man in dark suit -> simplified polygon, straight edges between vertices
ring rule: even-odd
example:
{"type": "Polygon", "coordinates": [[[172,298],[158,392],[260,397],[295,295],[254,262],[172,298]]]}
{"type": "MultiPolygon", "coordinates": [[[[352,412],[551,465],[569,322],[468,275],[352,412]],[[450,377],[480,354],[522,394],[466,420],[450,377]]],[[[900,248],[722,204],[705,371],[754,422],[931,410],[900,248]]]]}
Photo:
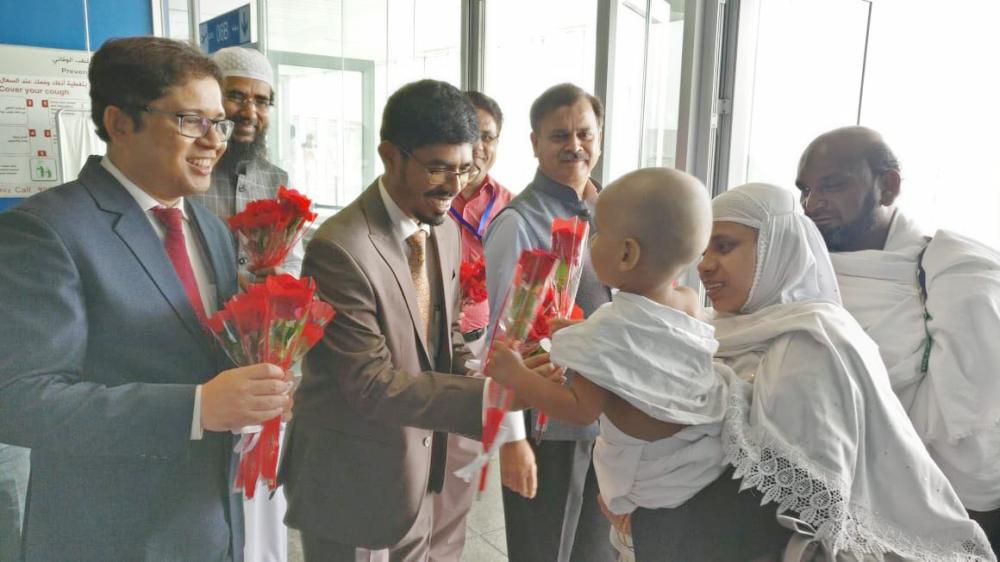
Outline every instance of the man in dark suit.
{"type": "Polygon", "coordinates": [[[339,312],[320,343],[305,357],[303,382],[298,392],[282,474],[289,503],[286,523],[301,530],[306,561],[352,561],[358,559],[427,560],[434,494],[442,491],[448,432],[480,438],[485,379],[466,376],[465,362],[470,356],[458,325],[460,245],[458,228],[446,218],[452,200],[475,171],[471,146],[479,139],[477,116],[470,102],[456,88],[441,82],[426,80],[404,86],[390,97],[384,110],[379,151],[386,172],[353,202],[323,225],[307,247],[302,274],[317,278],[320,294],[339,312]]]}
{"type": "Polygon", "coordinates": [[[32,448],[32,464],[23,541],[26,561],[192,560],[209,561],[242,559],[242,517],[240,497],[231,494],[233,429],[280,415],[289,404],[285,375],[278,367],[262,364],[233,369],[202,326],[203,320],[236,291],[235,257],[228,231],[209,211],[185,198],[209,188],[211,171],[233,129],[222,108],[219,71],[212,61],[187,44],[144,36],[109,41],[93,56],[89,72],[94,123],[109,148],[105,157],[91,157],[77,180],[40,194],[0,215],[0,424],[0,441],[32,448]]]}

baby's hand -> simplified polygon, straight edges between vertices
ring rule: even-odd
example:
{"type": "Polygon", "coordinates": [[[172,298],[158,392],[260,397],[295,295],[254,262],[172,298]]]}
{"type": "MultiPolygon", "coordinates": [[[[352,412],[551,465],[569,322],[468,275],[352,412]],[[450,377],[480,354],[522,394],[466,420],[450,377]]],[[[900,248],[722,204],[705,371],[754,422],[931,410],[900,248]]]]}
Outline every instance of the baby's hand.
{"type": "Polygon", "coordinates": [[[515,372],[527,368],[521,355],[508,344],[499,339],[493,344],[485,371],[487,375],[501,383],[506,383],[513,377],[515,372]]]}

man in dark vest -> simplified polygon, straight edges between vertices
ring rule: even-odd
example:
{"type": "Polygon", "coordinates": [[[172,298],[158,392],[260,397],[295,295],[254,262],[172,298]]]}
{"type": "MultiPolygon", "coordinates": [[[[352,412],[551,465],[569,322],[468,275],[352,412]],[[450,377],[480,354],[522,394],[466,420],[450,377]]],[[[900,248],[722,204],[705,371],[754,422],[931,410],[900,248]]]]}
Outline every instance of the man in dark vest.
{"type": "MultiPolygon", "coordinates": [[[[598,426],[577,427],[552,421],[538,444],[526,441],[524,426],[534,427],[537,417],[534,411],[510,414],[506,420],[511,440],[500,448],[500,464],[509,557],[513,560],[535,562],[610,561],[615,559],[609,539],[609,524],[600,513],[597,500],[598,488],[590,457],[598,426]]],[[[539,167],[531,184],[495,218],[484,239],[491,321],[501,312],[502,300],[522,250],[549,247],[552,219],[577,216],[590,220],[600,187],[589,175],[599,160],[604,110],[599,100],[573,84],[560,84],[545,91],[532,105],[530,115],[532,128],[531,139],[539,167]]],[[[598,281],[590,262],[589,253],[585,253],[584,268],[576,300],[587,316],[610,299],[610,291],[598,281]]]]}

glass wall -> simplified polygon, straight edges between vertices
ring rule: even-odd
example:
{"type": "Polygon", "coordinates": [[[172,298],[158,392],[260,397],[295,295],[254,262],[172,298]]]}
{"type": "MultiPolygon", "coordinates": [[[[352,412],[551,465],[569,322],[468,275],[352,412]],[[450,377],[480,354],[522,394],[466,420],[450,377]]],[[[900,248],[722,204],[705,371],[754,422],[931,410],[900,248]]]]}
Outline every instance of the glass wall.
{"type": "Polygon", "coordinates": [[[529,113],[531,103],[548,87],[565,82],[571,82],[590,92],[594,92],[597,0],[504,0],[487,2],[485,14],[484,93],[494,98],[504,112],[504,123],[497,150],[497,159],[492,175],[501,183],[516,193],[521,191],[534,176],[536,163],[530,141],[531,131],[529,113]]]}
{"type": "Polygon", "coordinates": [[[858,124],[880,131],[901,161],[903,182],[899,206],[930,233],[939,228],[954,230],[1000,247],[1000,176],[997,172],[994,131],[1000,129],[1000,116],[986,110],[990,93],[1000,90],[1000,73],[994,72],[1000,39],[992,30],[1000,14],[1000,3],[987,0],[963,0],[946,4],[931,0],[746,0],[741,20],[737,88],[733,106],[745,125],[734,130],[728,186],[748,181],[764,181],[792,187],[801,153],[814,136],[833,128],[858,124]]]}
{"type": "MultiPolygon", "coordinates": [[[[267,8],[262,44],[277,73],[276,106],[272,112],[268,141],[271,158],[290,173],[290,183],[332,211],[348,203],[378,176],[382,168],[377,153],[379,119],[387,97],[406,82],[433,77],[461,87],[462,76],[481,77],[483,91],[497,100],[505,114],[494,177],[518,193],[533,177],[536,165],[530,141],[529,106],[547,87],[570,81],[591,92],[607,92],[604,178],[609,180],[639,166],[672,166],[676,160],[686,0],[375,0],[197,0],[198,22],[250,3],[256,40],[259,4],[267,8]],[[596,68],[598,43],[608,40],[616,46],[607,68],[596,68]],[[482,15],[481,33],[472,33],[473,22],[462,20],[469,13],[482,15]],[[597,17],[610,9],[616,14],[613,26],[597,17]],[[470,61],[470,70],[462,68],[462,60],[470,61]],[[470,36],[476,43],[462,44],[470,36]]],[[[189,0],[161,0],[165,15],[164,33],[176,38],[189,38],[189,0]]]]}
{"type": "Polygon", "coordinates": [[[857,120],[864,62],[869,3],[864,0],[759,0],[746,3],[745,9],[758,11],[749,21],[756,20],[756,26],[740,29],[740,55],[738,73],[748,73],[751,78],[737,78],[737,90],[734,97],[734,112],[748,112],[747,128],[742,131],[735,131],[728,185],[759,181],[793,187],[799,157],[809,141],[822,132],[839,126],[855,124],[857,120]]]}
{"type": "Polygon", "coordinates": [[[881,131],[901,162],[903,181],[899,206],[931,233],[938,228],[949,228],[1000,248],[1000,167],[997,163],[997,132],[1000,128],[1000,115],[989,109],[1000,86],[1000,73],[996,72],[1000,46],[1000,38],[994,30],[1000,18],[1000,3],[989,0],[967,0],[945,3],[923,0],[879,0],[873,3],[867,68],[860,124],[881,131]]]}
{"type": "Polygon", "coordinates": [[[359,195],[382,171],[376,152],[381,111],[388,96],[402,85],[421,78],[435,78],[459,86],[461,71],[461,0],[343,0],[324,2],[305,0],[284,0],[268,2],[268,55],[276,64],[279,81],[277,90],[278,106],[272,121],[271,145],[281,166],[290,172],[290,182],[322,205],[334,208],[342,207],[359,195]]]}
{"type": "Polygon", "coordinates": [[[612,102],[608,114],[609,128],[605,148],[606,156],[609,160],[609,181],[639,167],[663,166],[672,167],[675,163],[678,127],[679,101],[684,25],[684,0],[665,1],[661,0],[617,0],[618,4],[612,76],[612,102]]]}

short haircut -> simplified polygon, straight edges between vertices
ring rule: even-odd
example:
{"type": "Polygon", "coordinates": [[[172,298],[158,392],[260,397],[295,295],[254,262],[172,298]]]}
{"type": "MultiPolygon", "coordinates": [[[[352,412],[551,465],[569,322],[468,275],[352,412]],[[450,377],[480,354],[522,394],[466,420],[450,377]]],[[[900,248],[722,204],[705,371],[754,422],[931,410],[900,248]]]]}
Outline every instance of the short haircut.
{"type": "Polygon", "coordinates": [[[99,137],[106,142],[111,140],[103,123],[104,110],[109,106],[118,107],[131,117],[137,131],[142,128],[141,112],[149,103],[164,96],[169,88],[182,85],[193,79],[210,77],[219,82],[221,91],[222,75],[218,67],[212,60],[190,44],[170,39],[144,36],[113,39],[106,42],[92,57],[88,75],[90,83],[91,113],[99,137]]]}
{"type": "Polygon", "coordinates": [[[551,87],[541,94],[532,104],[530,111],[530,119],[532,131],[538,134],[541,121],[550,113],[559,108],[572,105],[582,98],[589,101],[595,115],[599,128],[603,129],[603,120],[604,112],[602,102],[597,98],[576,85],[569,83],[563,83],[551,87]]]}
{"type": "Polygon", "coordinates": [[[464,93],[476,109],[481,110],[491,115],[496,123],[498,132],[502,129],[503,119],[503,114],[499,105],[494,99],[478,91],[466,91],[464,93]]]}
{"type": "Polygon", "coordinates": [[[405,85],[388,97],[383,114],[380,135],[382,141],[388,141],[405,150],[410,151],[426,146],[438,144],[453,145],[478,143],[480,134],[477,115],[471,102],[460,90],[444,82],[427,79],[405,85]]]}

